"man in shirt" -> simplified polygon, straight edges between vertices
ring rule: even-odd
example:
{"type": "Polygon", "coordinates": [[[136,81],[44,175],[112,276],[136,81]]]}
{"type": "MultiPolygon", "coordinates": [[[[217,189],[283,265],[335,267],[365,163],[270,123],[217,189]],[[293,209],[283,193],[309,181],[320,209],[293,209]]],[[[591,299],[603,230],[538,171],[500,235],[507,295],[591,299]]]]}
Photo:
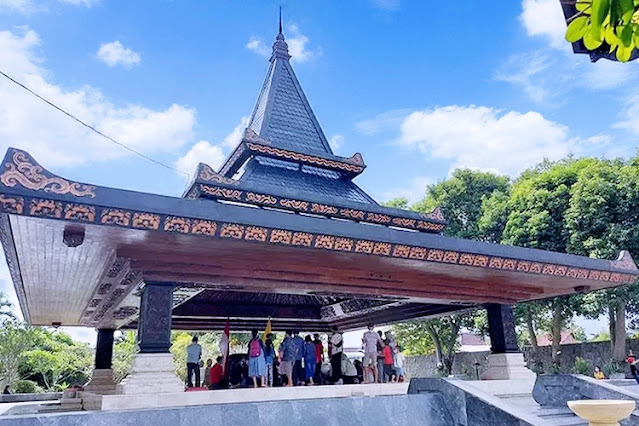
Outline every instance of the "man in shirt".
{"type": "Polygon", "coordinates": [[[304,370],[302,364],[302,360],[304,356],[304,347],[305,343],[303,338],[299,335],[299,331],[294,330],[292,339],[295,346],[295,350],[296,354],[293,366],[293,381],[296,386],[298,386],[305,383],[305,377],[304,370]]]}
{"type": "Polygon", "coordinates": [[[281,360],[279,368],[279,373],[283,376],[287,376],[287,384],[284,386],[293,386],[293,365],[295,361],[296,355],[296,347],[291,336],[293,331],[287,331],[284,339],[280,345],[279,349],[281,360]]]}
{"type": "Polygon", "coordinates": [[[364,372],[363,383],[368,383],[372,374],[375,384],[378,380],[378,369],[377,365],[378,349],[378,344],[383,348],[384,344],[380,336],[374,330],[374,325],[369,325],[367,330],[364,334],[362,339],[364,348],[364,353],[363,362],[364,372]]]}
{"type": "Polygon", "coordinates": [[[386,376],[384,373],[384,360],[383,351],[384,345],[382,337],[383,334],[381,330],[377,331],[380,340],[377,345],[377,361],[378,379],[378,383],[386,383],[386,376]]]}
{"type": "Polygon", "coordinates": [[[209,387],[211,390],[220,389],[228,389],[228,381],[224,377],[223,364],[222,366],[223,359],[222,355],[216,358],[216,364],[213,365],[210,370],[210,374],[208,379],[210,383],[209,387]]]}
{"type": "Polygon", "coordinates": [[[187,387],[193,387],[192,376],[195,372],[195,386],[198,387],[200,386],[200,365],[199,365],[202,352],[202,348],[198,343],[198,338],[194,336],[191,344],[187,346],[187,387]]]}
{"type": "Polygon", "coordinates": [[[330,338],[330,341],[332,349],[331,356],[331,360],[332,380],[333,384],[338,384],[342,378],[341,364],[342,360],[343,346],[343,336],[335,325],[332,329],[332,334],[330,338]]]}

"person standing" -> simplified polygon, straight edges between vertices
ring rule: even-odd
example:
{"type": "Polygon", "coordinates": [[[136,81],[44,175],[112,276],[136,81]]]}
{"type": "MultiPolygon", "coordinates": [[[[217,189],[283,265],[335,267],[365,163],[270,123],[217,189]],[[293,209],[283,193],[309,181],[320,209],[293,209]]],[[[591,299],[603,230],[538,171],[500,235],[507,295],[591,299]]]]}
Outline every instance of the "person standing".
{"type": "Polygon", "coordinates": [[[266,334],[265,352],[266,374],[266,382],[268,387],[273,387],[274,377],[275,349],[273,343],[273,333],[266,334]]]}
{"type": "Polygon", "coordinates": [[[336,326],[332,326],[332,334],[330,338],[331,348],[332,348],[330,361],[331,359],[332,380],[333,384],[337,384],[341,381],[342,377],[342,373],[341,369],[343,348],[343,337],[336,326]]]}
{"type": "Polygon", "coordinates": [[[398,382],[405,382],[404,372],[404,368],[403,370],[405,358],[402,352],[401,353],[402,349],[399,345],[395,347],[394,352],[395,356],[394,357],[394,366],[396,377],[398,382]]]}
{"type": "Polygon", "coordinates": [[[637,374],[637,366],[636,368],[637,361],[634,355],[632,350],[630,350],[628,356],[626,360],[630,366],[631,373],[634,379],[639,383],[639,378],[637,374]]]}
{"type": "Polygon", "coordinates": [[[199,365],[202,352],[201,345],[198,344],[198,339],[196,335],[192,339],[192,343],[187,346],[187,387],[189,388],[193,387],[193,383],[192,378],[194,372],[195,374],[195,386],[198,387],[200,386],[200,365],[199,365]]]}
{"type": "Polygon", "coordinates": [[[320,334],[316,333],[314,336],[314,340],[316,359],[315,371],[314,378],[314,382],[317,384],[322,384],[322,376],[321,371],[324,355],[324,349],[323,344],[320,338],[320,334]]]}
{"type": "Polygon", "coordinates": [[[304,359],[305,343],[304,339],[299,335],[299,331],[294,330],[292,340],[295,346],[295,354],[296,354],[293,366],[293,382],[295,386],[303,385],[305,381],[304,379],[305,377],[303,365],[302,360],[304,359]]]}
{"type": "Polygon", "coordinates": [[[386,376],[384,372],[384,360],[383,351],[384,345],[382,337],[383,333],[380,329],[377,333],[378,333],[379,340],[377,344],[377,362],[378,378],[377,383],[386,383],[386,376]]]}
{"type": "MultiPolygon", "coordinates": [[[[287,331],[284,339],[280,345],[279,349],[280,355],[281,360],[279,368],[279,373],[287,378],[285,387],[286,385],[288,387],[293,386],[293,377],[292,373],[296,355],[295,350],[295,345],[291,336],[293,331],[287,331]]],[[[282,380],[283,384],[284,382],[283,378],[282,380]]]]}
{"type": "Polygon", "coordinates": [[[367,330],[364,334],[362,339],[364,347],[363,368],[363,383],[369,383],[372,375],[374,379],[375,384],[378,380],[378,374],[379,374],[377,366],[378,348],[379,344],[383,347],[384,344],[379,334],[374,331],[374,325],[369,325],[367,330]]]}
{"type": "Polygon", "coordinates": [[[249,344],[249,370],[248,375],[253,379],[253,387],[257,389],[257,377],[260,376],[260,383],[262,387],[266,387],[265,374],[266,376],[266,366],[264,354],[265,348],[263,341],[259,337],[258,330],[252,330],[252,338],[249,344]]]}
{"type": "Polygon", "coordinates": [[[304,366],[305,378],[306,382],[310,385],[315,385],[313,378],[315,374],[316,360],[316,355],[315,346],[310,335],[305,336],[304,355],[304,366]]]}

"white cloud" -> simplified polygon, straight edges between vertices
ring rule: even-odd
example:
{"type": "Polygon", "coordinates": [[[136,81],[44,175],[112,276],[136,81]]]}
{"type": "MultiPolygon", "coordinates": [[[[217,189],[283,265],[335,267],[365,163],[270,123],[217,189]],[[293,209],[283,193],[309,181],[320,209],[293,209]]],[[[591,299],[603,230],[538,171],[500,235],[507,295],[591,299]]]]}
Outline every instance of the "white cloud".
{"type": "Polygon", "coordinates": [[[222,146],[229,148],[234,149],[237,144],[239,143],[248,124],[249,118],[248,116],[244,116],[240,119],[240,123],[226,136],[222,142],[222,146]]]}
{"type": "Polygon", "coordinates": [[[639,91],[635,91],[632,95],[627,98],[624,104],[621,114],[620,114],[622,120],[612,125],[615,128],[623,129],[636,136],[639,136],[639,91]]]}
{"type": "Polygon", "coordinates": [[[224,159],[224,155],[221,147],[217,145],[212,145],[207,141],[199,141],[183,156],[176,161],[175,166],[178,170],[186,172],[192,176],[199,162],[200,163],[205,163],[216,169],[221,165],[224,159]]]}
{"type": "Polygon", "coordinates": [[[120,41],[113,41],[113,42],[101,44],[97,54],[99,59],[110,67],[113,67],[117,65],[122,65],[127,68],[129,68],[140,63],[141,59],[140,54],[130,49],[123,46],[120,41]]]}
{"type": "Polygon", "coordinates": [[[639,69],[636,65],[602,60],[592,64],[586,55],[575,55],[571,52],[549,52],[549,48],[511,56],[495,73],[495,80],[504,81],[520,87],[531,100],[538,103],[544,103],[550,106],[558,106],[566,100],[568,92],[575,89],[593,91],[608,90],[628,85],[637,79],[639,69]]]}
{"type": "Polygon", "coordinates": [[[329,144],[334,153],[338,152],[343,145],[344,143],[344,136],[339,134],[332,136],[329,141],[329,144]]]}
{"type": "Polygon", "coordinates": [[[400,0],[371,0],[371,4],[372,3],[374,7],[381,9],[392,11],[398,10],[400,6],[400,0]]]}
{"type": "Polygon", "coordinates": [[[359,121],[355,126],[358,131],[368,136],[372,136],[395,129],[401,124],[406,116],[412,111],[408,109],[398,109],[381,113],[370,119],[359,121]]]}
{"type": "Polygon", "coordinates": [[[298,26],[293,23],[288,26],[290,36],[286,39],[289,46],[289,52],[291,56],[291,61],[302,63],[307,61],[319,54],[319,51],[309,50],[307,46],[309,38],[301,33],[298,26]]]}
{"type": "Polygon", "coordinates": [[[525,113],[511,111],[506,113],[489,107],[473,105],[469,106],[450,106],[414,112],[406,117],[401,126],[399,142],[405,146],[416,149],[435,158],[451,160],[451,169],[462,167],[496,171],[514,176],[522,170],[535,164],[545,158],[554,160],[579,151],[586,142],[568,138],[568,128],[558,123],[547,120],[539,113],[532,111],[525,113]]]}
{"type": "Polygon", "coordinates": [[[509,58],[496,74],[495,79],[499,81],[504,81],[513,84],[521,86],[528,97],[536,102],[541,102],[546,101],[549,95],[549,91],[546,87],[548,83],[544,78],[543,71],[547,70],[550,65],[548,56],[538,53],[515,55],[509,58]]]}
{"type": "MultiPolygon", "coordinates": [[[[46,5],[39,1],[33,0],[0,0],[0,13],[11,13],[13,12],[25,15],[29,15],[38,12],[48,12],[48,9],[46,5]]],[[[78,6],[90,7],[98,3],[101,0],[58,0],[59,2],[78,6]]]]}
{"type": "Polygon", "coordinates": [[[83,6],[89,8],[99,3],[101,1],[99,0],[59,0],[60,2],[69,4],[77,6],[83,6]]]}
{"type": "Polygon", "coordinates": [[[249,116],[245,116],[240,119],[240,123],[225,137],[219,145],[213,145],[206,141],[200,141],[193,145],[189,151],[175,162],[175,168],[181,171],[191,174],[195,171],[197,164],[201,162],[205,163],[217,170],[222,164],[225,158],[224,151],[229,151],[235,148],[239,142],[240,142],[249,120],[249,116]]]}
{"type": "Polygon", "coordinates": [[[560,3],[556,0],[523,0],[522,5],[523,11],[519,18],[524,26],[529,36],[540,36],[545,37],[553,48],[566,50],[570,49],[570,44],[564,40],[564,36],[566,29],[566,24],[560,3]]]}
{"type": "MultiPolygon", "coordinates": [[[[291,56],[291,61],[299,63],[305,62],[321,54],[319,49],[312,50],[308,48],[309,38],[300,32],[299,28],[295,23],[291,23],[287,27],[286,41],[289,47],[289,53],[291,56]]],[[[255,37],[251,37],[245,47],[262,56],[267,57],[271,54],[271,50],[262,39],[255,37]]]]}
{"type": "MultiPolygon", "coordinates": [[[[0,69],[79,118],[134,149],[147,154],[159,152],[175,152],[186,143],[192,140],[195,117],[195,110],[179,105],[173,105],[164,110],[153,110],[140,105],[115,106],[99,91],[88,86],[70,90],[53,84],[48,81],[49,72],[40,65],[44,60],[34,53],[40,43],[38,35],[33,30],[23,29],[21,33],[0,30],[0,69]]],[[[1,79],[0,84],[0,123],[0,153],[10,146],[27,150],[39,161],[48,167],[77,165],[93,161],[105,161],[127,156],[129,152],[97,135],[72,120],[6,79],[1,79]]]]}
{"type": "Polygon", "coordinates": [[[251,37],[249,41],[245,46],[248,49],[253,51],[261,56],[267,57],[271,54],[271,49],[261,40],[255,37],[251,37]]]}
{"type": "Polygon", "coordinates": [[[34,0],[0,0],[0,13],[10,13],[14,12],[16,13],[28,15],[35,12],[46,11],[45,7],[36,3],[34,0]]]}
{"type": "Polygon", "coordinates": [[[413,204],[424,198],[427,186],[435,182],[432,178],[423,176],[422,176],[412,178],[407,186],[394,188],[384,192],[381,196],[381,201],[388,201],[397,198],[408,198],[409,204],[413,204]]]}

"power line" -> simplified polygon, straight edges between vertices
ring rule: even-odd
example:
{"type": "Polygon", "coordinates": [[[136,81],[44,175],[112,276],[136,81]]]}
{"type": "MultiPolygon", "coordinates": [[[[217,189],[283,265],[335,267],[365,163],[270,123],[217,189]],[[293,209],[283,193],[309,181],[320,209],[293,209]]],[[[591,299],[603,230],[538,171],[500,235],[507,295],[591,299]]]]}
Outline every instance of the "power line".
{"type": "Polygon", "coordinates": [[[19,86],[47,104],[66,115],[80,124],[101,136],[127,150],[145,159],[168,169],[185,175],[190,179],[190,174],[186,172],[177,169],[150,157],[124,144],[105,134],[88,124],[78,118],[32,90],[30,88],[16,80],[0,70],[0,74],[12,82],[19,86]]]}

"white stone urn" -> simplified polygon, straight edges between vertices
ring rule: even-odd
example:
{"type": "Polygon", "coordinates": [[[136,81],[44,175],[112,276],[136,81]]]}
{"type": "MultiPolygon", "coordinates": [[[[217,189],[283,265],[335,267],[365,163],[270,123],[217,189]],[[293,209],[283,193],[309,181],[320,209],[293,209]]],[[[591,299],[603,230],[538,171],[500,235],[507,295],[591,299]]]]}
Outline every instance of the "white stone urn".
{"type": "Polygon", "coordinates": [[[567,402],[568,407],[576,414],[580,417],[588,421],[590,426],[619,426],[619,421],[629,417],[635,408],[635,401],[629,400],[578,400],[567,402]]]}

